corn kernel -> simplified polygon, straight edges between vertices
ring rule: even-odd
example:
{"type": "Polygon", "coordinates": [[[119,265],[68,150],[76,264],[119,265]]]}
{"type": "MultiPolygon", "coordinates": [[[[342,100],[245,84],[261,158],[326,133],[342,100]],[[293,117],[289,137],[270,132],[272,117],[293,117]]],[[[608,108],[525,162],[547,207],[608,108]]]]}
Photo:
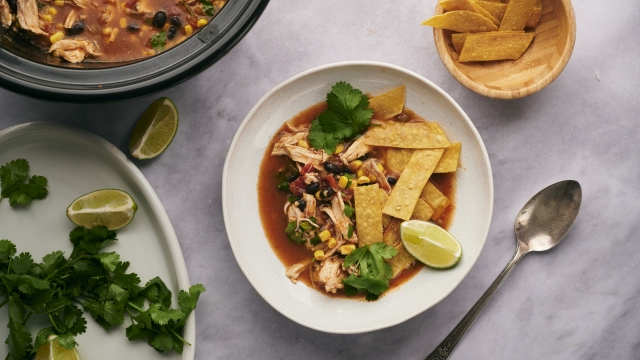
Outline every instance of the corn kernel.
{"type": "Polygon", "coordinates": [[[208,23],[207,19],[201,18],[202,19],[198,19],[197,23],[197,27],[200,28],[204,26],[208,23]]]}
{"type": "Polygon", "coordinates": [[[367,184],[371,182],[369,178],[370,177],[365,176],[361,176],[360,178],[359,176],[357,183],[360,184],[367,184]]]}
{"type": "Polygon", "coordinates": [[[60,30],[63,30],[64,28],[63,24],[56,24],[56,28],[60,30]]]}
{"type": "Polygon", "coordinates": [[[357,175],[358,178],[362,177],[363,175],[364,177],[364,173],[362,169],[360,170],[358,170],[357,175]]]}
{"type": "Polygon", "coordinates": [[[52,15],[48,14],[44,15],[41,15],[42,20],[48,22],[52,22],[53,18],[52,15]]]}
{"type": "Polygon", "coordinates": [[[102,33],[105,35],[110,35],[112,32],[112,28],[107,27],[102,30],[102,33]]]}
{"type": "Polygon", "coordinates": [[[369,175],[368,177],[371,183],[373,183],[377,182],[377,177],[374,175],[369,175]]]}
{"type": "Polygon", "coordinates": [[[315,194],[315,198],[318,200],[323,200],[322,196],[321,195],[321,191],[317,191],[315,194]]]}
{"type": "Polygon", "coordinates": [[[385,170],[383,165],[379,163],[377,163],[376,166],[381,172],[385,172],[383,171],[385,170]]]}
{"type": "Polygon", "coordinates": [[[362,161],[358,160],[354,160],[356,161],[351,162],[348,167],[353,172],[357,171],[362,165],[362,161]]]}
{"type": "Polygon", "coordinates": [[[55,0],[54,3],[54,5],[61,7],[63,7],[65,4],[64,0],[55,0]]]}
{"type": "Polygon", "coordinates": [[[48,13],[54,16],[58,13],[56,9],[52,7],[48,7],[47,12],[48,10],[48,13]]]}
{"type": "Polygon", "coordinates": [[[63,39],[65,37],[64,32],[60,31],[59,31],[54,34],[50,36],[50,41],[52,44],[58,41],[63,39]]]}
{"type": "Polygon", "coordinates": [[[314,252],[314,259],[317,260],[325,260],[325,255],[324,251],[320,250],[318,250],[314,252]]]}
{"type": "Polygon", "coordinates": [[[298,140],[297,145],[303,148],[309,148],[309,145],[307,141],[303,140],[298,140]]]}
{"type": "Polygon", "coordinates": [[[184,28],[187,36],[189,36],[193,33],[193,29],[191,25],[186,25],[184,28]]]}
{"type": "Polygon", "coordinates": [[[121,28],[126,28],[127,24],[127,22],[125,18],[121,18],[119,22],[121,28]]]}
{"type": "Polygon", "coordinates": [[[350,189],[353,189],[357,187],[357,185],[358,185],[356,180],[355,179],[351,181],[350,189]]]}
{"type": "Polygon", "coordinates": [[[353,244],[347,244],[349,245],[344,245],[339,248],[340,253],[343,255],[347,255],[349,254],[356,249],[356,246],[353,244]]]}
{"type": "Polygon", "coordinates": [[[325,230],[321,232],[320,231],[319,235],[318,235],[322,242],[325,242],[331,238],[331,234],[329,230],[325,230]]]}
{"type": "Polygon", "coordinates": [[[346,188],[349,180],[346,176],[342,176],[339,178],[338,185],[341,188],[346,188]]]}
{"type": "Polygon", "coordinates": [[[329,248],[334,249],[337,244],[337,240],[333,237],[329,239],[327,244],[329,248]]]}
{"type": "Polygon", "coordinates": [[[343,143],[341,143],[336,146],[336,149],[334,153],[337,154],[342,153],[340,152],[344,151],[345,147],[343,143]]]}

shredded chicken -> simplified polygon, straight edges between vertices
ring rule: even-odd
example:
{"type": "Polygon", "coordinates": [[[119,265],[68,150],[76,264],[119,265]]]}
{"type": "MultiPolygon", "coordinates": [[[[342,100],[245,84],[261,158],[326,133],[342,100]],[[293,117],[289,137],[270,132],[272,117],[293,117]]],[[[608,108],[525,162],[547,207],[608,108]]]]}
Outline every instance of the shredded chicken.
{"type": "Polygon", "coordinates": [[[287,155],[294,161],[305,164],[313,164],[315,168],[320,169],[322,168],[322,163],[326,161],[328,157],[324,150],[317,151],[302,147],[297,145],[299,140],[306,140],[308,136],[308,131],[300,131],[295,133],[283,133],[275,144],[271,154],[274,155],[287,155]]]}
{"type": "Polygon", "coordinates": [[[391,187],[386,178],[385,174],[381,172],[376,165],[378,165],[374,159],[369,159],[363,163],[362,167],[370,174],[375,175],[377,183],[379,184],[380,188],[384,190],[388,193],[391,192],[391,187]]]}
{"type": "Polygon", "coordinates": [[[306,218],[316,217],[316,199],[313,195],[304,193],[302,199],[305,201],[306,205],[305,209],[303,213],[303,217],[306,218]]]}
{"type": "Polygon", "coordinates": [[[304,183],[308,185],[312,183],[317,182],[319,181],[318,177],[316,173],[306,173],[304,176],[304,183]]]}
{"type": "Polygon", "coordinates": [[[329,257],[319,263],[315,263],[312,269],[312,280],[320,285],[324,285],[325,291],[335,293],[339,289],[345,288],[341,280],[347,277],[346,273],[342,271],[343,259],[337,256],[329,257]]]}
{"type": "Polygon", "coordinates": [[[56,56],[59,56],[70,62],[75,63],[82,62],[87,55],[97,57],[102,55],[98,46],[93,42],[88,40],[72,39],[64,39],[58,41],[52,45],[49,51],[56,56]]]}
{"type": "Polygon", "coordinates": [[[284,210],[288,217],[288,221],[291,222],[295,221],[296,223],[300,223],[299,222],[302,217],[302,213],[299,208],[292,203],[288,202],[285,205],[284,210]]]}
{"type": "Polygon", "coordinates": [[[339,155],[340,158],[346,166],[348,163],[353,161],[371,151],[372,149],[370,146],[366,145],[364,139],[366,138],[363,136],[354,141],[344,152],[339,155]]]}
{"type": "Polygon", "coordinates": [[[36,0],[17,0],[17,18],[21,28],[30,31],[35,34],[40,35],[49,35],[43,31],[40,27],[38,9],[36,0]]]}
{"type": "Polygon", "coordinates": [[[70,1],[72,4],[81,8],[87,8],[91,5],[93,5],[91,1],[89,0],[70,0],[70,1]]]}
{"type": "Polygon", "coordinates": [[[313,259],[309,259],[300,263],[297,263],[289,267],[286,271],[285,275],[290,279],[292,283],[296,284],[298,280],[299,275],[304,271],[309,268],[309,267],[314,261],[313,259]]]}
{"type": "Polygon", "coordinates": [[[75,11],[76,10],[71,10],[65,19],[64,24],[63,24],[65,28],[70,29],[74,25],[77,15],[75,11]]]}
{"type": "Polygon", "coordinates": [[[285,145],[295,145],[299,142],[297,141],[306,139],[308,135],[308,131],[299,131],[301,132],[289,133],[283,133],[278,140],[274,145],[274,148],[271,155],[288,155],[288,152],[284,148],[285,145]]]}
{"type": "Polygon", "coordinates": [[[109,23],[111,21],[112,17],[112,7],[108,6],[107,6],[102,10],[102,14],[100,18],[100,22],[105,25],[109,23]]]}
{"type": "Polygon", "coordinates": [[[11,10],[6,0],[0,0],[0,20],[2,24],[5,28],[9,28],[11,26],[12,20],[11,10]]]}
{"type": "Polygon", "coordinates": [[[340,236],[335,238],[339,241],[343,238],[352,243],[357,243],[358,239],[354,231],[350,239],[348,235],[349,231],[349,226],[353,224],[344,214],[344,203],[340,192],[338,192],[331,200],[332,207],[330,208],[326,206],[321,208],[330,218],[336,226],[337,232],[336,236],[340,236]]]}

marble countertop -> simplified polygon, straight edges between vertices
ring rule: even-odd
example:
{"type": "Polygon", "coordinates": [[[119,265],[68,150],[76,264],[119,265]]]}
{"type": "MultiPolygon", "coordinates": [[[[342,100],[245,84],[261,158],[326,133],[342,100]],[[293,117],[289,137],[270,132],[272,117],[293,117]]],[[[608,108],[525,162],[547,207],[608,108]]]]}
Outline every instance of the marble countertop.
{"type": "Polygon", "coordinates": [[[513,222],[518,211],[531,196],[549,184],[565,179],[577,179],[583,187],[583,204],[577,222],[563,243],[548,253],[527,255],[519,264],[454,351],[451,359],[640,359],[640,280],[640,255],[639,226],[640,130],[637,119],[640,114],[640,49],[637,35],[640,31],[640,3],[636,0],[574,1],[578,32],[574,53],[564,72],[549,87],[524,99],[505,101],[486,98],[464,88],[449,75],[435,51],[431,29],[418,24],[432,14],[437,0],[387,2],[326,0],[322,1],[273,0],[245,38],[221,60],[197,76],[174,87],[141,99],[101,105],[61,104],[32,99],[0,89],[0,130],[24,122],[44,120],[72,124],[100,135],[126,152],[129,136],[137,120],[147,106],[159,96],[169,96],[180,110],[181,124],[172,146],[158,160],[137,163],[161,199],[179,237],[192,283],[203,283],[209,290],[198,303],[196,359],[423,359],[446,336],[506,265],[515,250],[513,222]],[[317,66],[347,60],[371,60],[396,64],[425,76],[451,95],[468,114],[485,142],[493,168],[495,191],[495,206],[490,232],[483,252],[465,280],[441,303],[408,321],[388,329],[357,335],[332,335],[311,330],[294,323],[270,307],[250,285],[233,258],[223,225],[221,202],[221,177],[224,160],[234,132],[250,109],[270,89],[295,74],[317,66]]]}

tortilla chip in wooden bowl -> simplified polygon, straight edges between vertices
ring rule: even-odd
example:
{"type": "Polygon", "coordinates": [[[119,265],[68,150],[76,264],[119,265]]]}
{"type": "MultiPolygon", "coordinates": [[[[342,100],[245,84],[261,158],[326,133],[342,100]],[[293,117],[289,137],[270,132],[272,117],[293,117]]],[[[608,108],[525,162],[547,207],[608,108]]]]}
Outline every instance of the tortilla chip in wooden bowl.
{"type": "MultiPolygon", "coordinates": [[[[517,60],[479,61],[459,62],[459,54],[454,47],[454,43],[452,39],[452,31],[434,28],[434,38],[439,56],[447,69],[460,83],[471,90],[488,97],[504,99],[512,99],[524,97],[534,93],[545,87],[558,77],[568,62],[574,47],[576,30],[575,17],[570,0],[542,0],[542,7],[541,16],[537,13],[531,15],[540,16],[540,20],[535,28],[535,37],[527,49],[517,60]]],[[[445,12],[441,5],[437,5],[435,15],[441,15],[445,12]]],[[[532,22],[538,19],[527,19],[527,27],[532,22]]],[[[491,6],[481,2],[487,9],[491,6]]],[[[465,40],[458,37],[458,42],[465,40]]],[[[459,50],[462,45],[458,44],[459,50]]],[[[490,1],[500,3],[501,1],[490,1]]]]}

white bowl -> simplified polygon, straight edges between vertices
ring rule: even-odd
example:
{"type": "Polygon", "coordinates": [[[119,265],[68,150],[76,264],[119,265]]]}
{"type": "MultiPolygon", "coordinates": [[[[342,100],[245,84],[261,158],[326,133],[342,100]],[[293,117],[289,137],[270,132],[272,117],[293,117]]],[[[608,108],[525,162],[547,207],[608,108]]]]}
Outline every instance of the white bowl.
{"type": "Polygon", "coordinates": [[[484,245],[491,221],[493,206],[493,188],[492,173],[486,149],[474,125],[454,100],[438,87],[423,77],[400,67],[376,62],[346,62],[322,66],[302,73],[284,82],[265,95],[248,114],[235,135],[225,162],[222,187],[224,219],[230,244],[238,264],[254,288],[271,306],[290,319],[309,328],[331,333],[360,333],[380,329],[398,324],[432,307],[451,293],[472,268],[484,245]],[[300,282],[293,285],[285,275],[285,268],[275,254],[265,236],[258,211],[257,182],[261,159],[272,137],[283,123],[308,107],[324,100],[332,85],[339,81],[346,81],[365,92],[376,95],[401,84],[406,85],[406,106],[424,118],[439,122],[451,140],[462,142],[461,166],[457,172],[456,210],[449,231],[462,243],[463,255],[457,266],[449,270],[441,271],[425,268],[407,282],[373,302],[328,297],[300,282]]]}

